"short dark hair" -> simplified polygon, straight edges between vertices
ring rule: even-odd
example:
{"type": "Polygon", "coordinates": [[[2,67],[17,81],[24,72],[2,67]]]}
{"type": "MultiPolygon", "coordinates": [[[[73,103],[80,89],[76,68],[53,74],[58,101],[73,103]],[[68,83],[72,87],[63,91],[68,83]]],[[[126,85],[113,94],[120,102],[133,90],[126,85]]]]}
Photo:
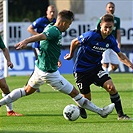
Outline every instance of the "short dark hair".
{"type": "Polygon", "coordinates": [[[65,19],[72,20],[73,22],[74,18],[74,15],[72,11],[68,10],[63,10],[59,12],[58,15],[60,17],[65,19]]]}
{"type": "Polygon", "coordinates": [[[110,4],[114,5],[115,8],[115,4],[113,2],[109,2],[106,4],[106,8],[108,4],[110,4]]]}
{"type": "Polygon", "coordinates": [[[102,22],[113,22],[114,24],[114,16],[111,14],[106,14],[102,16],[101,21],[102,22]]]}

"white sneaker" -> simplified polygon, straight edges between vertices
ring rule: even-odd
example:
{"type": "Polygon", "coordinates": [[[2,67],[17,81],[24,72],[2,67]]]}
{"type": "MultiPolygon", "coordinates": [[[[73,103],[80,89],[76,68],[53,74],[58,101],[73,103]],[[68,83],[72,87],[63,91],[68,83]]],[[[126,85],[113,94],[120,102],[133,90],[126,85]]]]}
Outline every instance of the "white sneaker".
{"type": "Polygon", "coordinates": [[[133,120],[133,118],[132,118],[125,114],[123,114],[123,115],[118,117],[118,120],[133,120]]]}
{"type": "Polygon", "coordinates": [[[106,118],[111,112],[112,114],[113,108],[114,110],[115,104],[113,103],[112,103],[107,106],[102,108],[104,109],[100,112],[102,113],[98,115],[102,116],[100,117],[106,118]]]}

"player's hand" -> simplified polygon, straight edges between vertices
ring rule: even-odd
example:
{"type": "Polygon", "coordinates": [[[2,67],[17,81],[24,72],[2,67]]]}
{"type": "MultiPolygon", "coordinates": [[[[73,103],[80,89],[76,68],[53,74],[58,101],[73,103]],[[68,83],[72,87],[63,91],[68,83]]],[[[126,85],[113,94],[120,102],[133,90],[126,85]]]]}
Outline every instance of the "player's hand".
{"type": "Polygon", "coordinates": [[[62,64],[60,60],[58,60],[58,68],[60,68],[62,64]]]}
{"type": "Polygon", "coordinates": [[[16,50],[17,49],[22,49],[26,48],[27,44],[25,41],[22,41],[18,43],[15,45],[16,50]]]}
{"type": "Polygon", "coordinates": [[[64,59],[69,60],[73,57],[69,54],[66,54],[64,57],[64,59]]]}
{"type": "Polygon", "coordinates": [[[7,64],[8,67],[13,68],[13,63],[8,61],[7,64]]]}

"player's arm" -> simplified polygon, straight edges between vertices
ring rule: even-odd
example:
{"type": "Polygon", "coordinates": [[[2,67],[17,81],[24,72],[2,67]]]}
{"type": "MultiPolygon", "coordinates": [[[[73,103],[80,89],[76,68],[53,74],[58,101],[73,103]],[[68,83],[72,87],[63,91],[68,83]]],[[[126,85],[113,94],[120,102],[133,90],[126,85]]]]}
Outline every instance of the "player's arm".
{"type": "Polygon", "coordinates": [[[40,34],[36,32],[32,25],[30,25],[27,29],[27,31],[33,35],[35,35],[40,34]]]}
{"type": "Polygon", "coordinates": [[[41,33],[42,34],[34,35],[31,37],[27,38],[24,40],[20,42],[15,45],[16,49],[22,49],[26,47],[28,43],[39,41],[44,40],[48,39],[47,38],[45,34],[41,33]]]}
{"type": "Polygon", "coordinates": [[[120,61],[124,63],[124,64],[130,68],[132,68],[133,70],[133,65],[129,59],[126,57],[128,56],[126,56],[121,52],[117,53],[117,54],[119,57],[120,61]]]}
{"type": "Polygon", "coordinates": [[[74,56],[74,52],[76,48],[77,48],[80,43],[78,39],[79,38],[76,38],[72,40],[70,47],[70,53],[65,55],[64,58],[64,59],[69,60],[74,56]]]}
{"type": "Polygon", "coordinates": [[[7,66],[11,68],[13,68],[13,65],[10,59],[10,57],[8,49],[6,47],[2,49],[4,55],[7,61],[7,66]]]}
{"type": "Polygon", "coordinates": [[[58,67],[59,68],[60,68],[62,64],[61,60],[58,60],[58,65],[57,63],[58,67]]]}

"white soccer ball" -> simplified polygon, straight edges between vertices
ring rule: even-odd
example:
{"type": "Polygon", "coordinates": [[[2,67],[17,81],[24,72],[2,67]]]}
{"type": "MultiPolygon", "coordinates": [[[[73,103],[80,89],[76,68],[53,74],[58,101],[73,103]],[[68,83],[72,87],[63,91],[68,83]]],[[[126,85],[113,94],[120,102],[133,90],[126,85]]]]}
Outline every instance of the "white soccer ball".
{"type": "Polygon", "coordinates": [[[68,105],[64,108],[63,113],[64,118],[67,120],[74,121],[78,119],[80,115],[80,111],[78,106],[71,104],[69,105],[68,105]]]}

